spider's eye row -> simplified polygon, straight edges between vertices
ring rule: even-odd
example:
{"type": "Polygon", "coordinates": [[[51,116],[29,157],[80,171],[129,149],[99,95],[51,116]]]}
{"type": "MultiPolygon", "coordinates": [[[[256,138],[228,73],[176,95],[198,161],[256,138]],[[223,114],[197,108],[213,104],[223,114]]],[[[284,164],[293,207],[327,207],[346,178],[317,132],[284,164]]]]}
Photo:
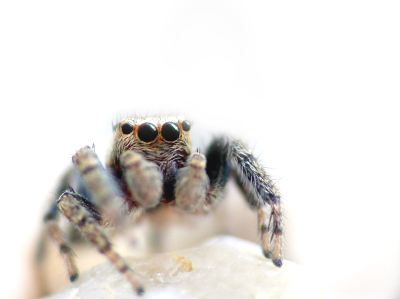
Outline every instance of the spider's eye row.
{"type": "Polygon", "coordinates": [[[168,123],[164,123],[161,129],[161,134],[163,138],[167,141],[174,141],[178,139],[179,139],[180,133],[179,127],[174,123],[172,122],[166,122],[168,123]]]}
{"type": "Polygon", "coordinates": [[[133,125],[130,123],[124,123],[121,127],[122,133],[125,134],[130,134],[133,130],[133,125]]]}
{"type": "Polygon", "coordinates": [[[156,127],[154,124],[147,122],[142,124],[141,124],[138,130],[138,137],[141,141],[146,142],[150,142],[156,139],[158,135],[158,132],[156,127]]]}
{"type": "Polygon", "coordinates": [[[186,131],[186,132],[190,130],[191,125],[189,121],[185,120],[181,122],[183,123],[181,124],[184,131],[186,131]]]}

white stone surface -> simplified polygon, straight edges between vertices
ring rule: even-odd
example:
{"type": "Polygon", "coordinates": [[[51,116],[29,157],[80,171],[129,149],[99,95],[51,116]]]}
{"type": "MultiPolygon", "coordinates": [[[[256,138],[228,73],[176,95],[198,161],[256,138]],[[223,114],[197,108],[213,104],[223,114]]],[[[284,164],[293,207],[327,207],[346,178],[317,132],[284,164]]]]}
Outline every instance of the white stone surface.
{"type": "MultiPolygon", "coordinates": [[[[318,279],[316,273],[312,274],[300,266],[286,260],[282,268],[278,268],[262,255],[259,246],[250,242],[227,236],[221,236],[210,239],[201,246],[173,252],[153,255],[138,259],[129,258],[127,259],[137,274],[144,286],[146,291],[142,298],[183,298],[188,299],[213,298],[238,299],[249,298],[262,299],[293,298],[322,299],[335,298],[318,279]]],[[[45,298],[48,299],[95,299],[110,298],[116,299],[129,298],[136,298],[135,294],[126,280],[110,263],[104,263],[84,273],[76,282],[72,283],[59,293],[45,298]]]]}

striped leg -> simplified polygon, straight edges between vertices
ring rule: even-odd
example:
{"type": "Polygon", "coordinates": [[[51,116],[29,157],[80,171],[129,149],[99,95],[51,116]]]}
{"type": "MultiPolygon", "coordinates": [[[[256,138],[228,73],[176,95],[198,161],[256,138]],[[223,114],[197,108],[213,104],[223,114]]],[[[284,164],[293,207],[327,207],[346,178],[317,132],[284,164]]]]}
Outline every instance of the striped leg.
{"type": "MultiPolygon", "coordinates": [[[[217,195],[221,192],[233,167],[235,174],[236,183],[243,192],[248,203],[253,208],[258,209],[259,227],[261,234],[261,244],[264,255],[268,258],[272,258],[273,263],[278,267],[282,267],[282,216],[279,192],[272,181],[247,145],[241,141],[224,136],[221,136],[213,139],[207,153],[207,173],[210,179],[211,185],[210,190],[214,190],[217,195]],[[267,205],[271,208],[269,223],[267,223],[268,216],[267,205]],[[274,240],[273,249],[271,252],[271,244],[274,240]]],[[[214,201],[219,196],[211,196],[214,201]]]]}
{"type": "Polygon", "coordinates": [[[58,247],[67,267],[69,277],[71,282],[75,281],[78,277],[79,273],[78,274],[78,269],[76,265],[75,258],[72,250],[67,241],[63,235],[55,219],[45,219],[45,227],[47,232],[51,239],[55,242],[58,247]]]}
{"type": "Polygon", "coordinates": [[[58,208],[71,222],[75,224],[87,239],[95,246],[96,246],[100,253],[104,254],[126,278],[130,283],[139,296],[144,293],[144,289],[138,281],[133,271],[121,256],[112,249],[112,246],[109,240],[94,217],[82,206],[77,198],[77,196],[74,192],[66,191],[60,196],[58,203],[58,208]]]}
{"type": "Polygon", "coordinates": [[[239,186],[245,194],[250,206],[259,210],[259,220],[264,256],[272,258],[273,263],[278,267],[282,267],[282,212],[280,200],[280,195],[272,180],[265,171],[261,164],[257,160],[248,146],[240,140],[228,139],[229,147],[230,151],[229,155],[237,174],[237,181],[239,186]],[[266,222],[266,213],[265,206],[267,203],[271,208],[270,220],[267,226],[266,222]],[[271,255],[270,244],[274,239],[274,248],[271,255]],[[272,235],[268,241],[270,231],[272,235]]]}
{"type": "Polygon", "coordinates": [[[260,207],[262,208],[258,208],[258,225],[260,230],[261,236],[261,245],[263,252],[264,256],[268,258],[271,258],[270,239],[270,237],[267,217],[268,213],[265,207],[260,207]]]}
{"type": "Polygon", "coordinates": [[[268,213],[265,207],[258,208],[258,221],[261,234],[261,244],[264,256],[268,258],[272,258],[273,263],[278,267],[282,267],[282,223],[281,216],[282,218],[281,207],[279,204],[271,204],[271,211],[269,221],[267,221],[267,217],[268,213]],[[275,240],[273,250],[271,250],[270,243],[274,237],[275,240]],[[272,236],[270,236],[270,231],[272,231],[272,236]],[[271,224],[273,225],[271,230],[271,224]]]}
{"type": "MultiPolygon", "coordinates": [[[[52,198],[51,204],[45,215],[43,220],[44,222],[43,231],[37,248],[36,259],[39,273],[37,275],[38,283],[41,287],[40,291],[42,296],[47,294],[47,282],[42,275],[41,265],[45,258],[47,247],[46,240],[48,236],[59,249],[67,268],[70,280],[73,281],[78,278],[78,269],[76,265],[74,253],[69,244],[74,237],[73,235],[66,236],[60,228],[59,225],[59,211],[57,205],[57,198],[52,198]]],[[[88,195],[87,190],[82,181],[78,173],[70,169],[63,176],[55,193],[60,194],[66,189],[72,192],[74,192],[71,186],[72,185],[77,189],[79,194],[82,194],[86,196],[77,195],[77,198],[80,202],[97,221],[101,221],[101,218],[97,208],[88,195]]]]}
{"type": "Polygon", "coordinates": [[[282,248],[282,211],[281,206],[279,201],[278,199],[277,203],[273,203],[271,206],[271,219],[273,222],[272,232],[275,240],[274,243],[274,248],[272,252],[272,260],[275,265],[279,267],[283,266],[282,265],[282,255],[283,257],[282,248]]]}

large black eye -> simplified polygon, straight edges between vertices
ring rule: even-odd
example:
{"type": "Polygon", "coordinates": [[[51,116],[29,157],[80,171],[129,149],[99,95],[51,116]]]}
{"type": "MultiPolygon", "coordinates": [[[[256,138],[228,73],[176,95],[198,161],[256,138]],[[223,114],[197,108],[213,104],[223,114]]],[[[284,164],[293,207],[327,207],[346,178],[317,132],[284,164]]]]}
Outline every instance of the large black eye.
{"type": "Polygon", "coordinates": [[[139,139],[145,142],[150,142],[156,139],[158,135],[158,132],[156,126],[151,123],[146,122],[141,125],[140,126],[138,130],[138,135],[139,139]]]}
{"type": "Polygon", "coordinates": [[[133,125],[130,123],[124,123],[121,127],[122,133],[125,134],[130,134],[133,130],[133,125]]]}
{"type": "Polygon", "coordinates": [[[181,122],[183,123],[181,124],[184,131],[187,131],[185,132],[189,131],[191,126],[189,121],[185,120],[181,122]]]}
{"type": "Polygon", "coordinates": [[[172,122],[167,122],[162,126],[161,133],[162,137],[167,141],[174,141],[178,139],[180,135],[179,127],[174,123],[172,122]]]}

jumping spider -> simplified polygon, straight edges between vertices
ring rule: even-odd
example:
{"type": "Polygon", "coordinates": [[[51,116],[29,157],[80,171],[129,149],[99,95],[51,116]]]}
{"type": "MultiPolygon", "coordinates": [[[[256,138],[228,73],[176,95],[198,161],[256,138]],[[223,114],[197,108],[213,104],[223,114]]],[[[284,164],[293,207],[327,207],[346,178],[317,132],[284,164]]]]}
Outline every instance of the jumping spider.
{"type": "Polygon", "coordinates": [[[282,218],[279,192],[272,181],[246,144],[239,140],[226,136],[215,137],[203,155],[200,151],[192,152],[190,146],[190,122],[183,118],[173,117],[155,118],[127,118],[114,127],[114,138],[111,152],[105,170],[92,148],[84,146],[71,158],[79,176],[67,176],[61,186],[71,185],[73,180],[78,187],[76,193],[70,186],[62,193],[58,200],[53,202],[44,219],[48,235],[59,247],[68,269],[70,280],[75,281],[79,275],[71,248],[61,232],[57,221],[59,212],[66,216],[97,249],[106,256],[129,281],[138,294],[142,294],[144,290],[131,268],[112,247],[109,239],[103,231],[102,226],[107,221],[119,222],[125,214],[138,209],[149,209],[165,204],[174,205],[188,212],[205,211],[220,200],[225,186],[230,176],[234,177],[237,184],[244,193],[251,208],[258,210],[258,223],[261,234],[262,253],[278,267],[282,267],[282,218]]]}

